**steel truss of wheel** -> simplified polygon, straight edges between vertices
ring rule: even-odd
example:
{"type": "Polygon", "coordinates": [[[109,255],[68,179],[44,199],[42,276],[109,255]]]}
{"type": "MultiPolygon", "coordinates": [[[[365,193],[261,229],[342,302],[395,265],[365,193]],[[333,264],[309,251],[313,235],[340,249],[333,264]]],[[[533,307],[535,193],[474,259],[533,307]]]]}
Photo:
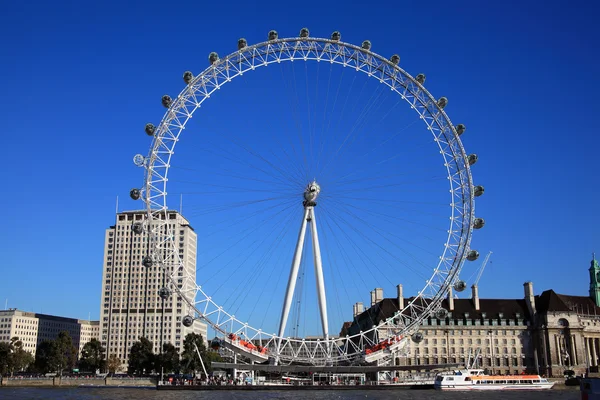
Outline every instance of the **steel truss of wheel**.
{"type": "MultiPolygon", "coordinates": [[[[174,100],[165,95],[162,100],[167,110],[158,126],[145,129],[154,137],[148,156],[135,162],[146,169],[145,184],[136,194],[146,203],[147,215],[146,228],[150,233],[152,262],[160,265],[169,276],[170,286],[195,312],[194,318],[205,320],[230,347],[240,347],[234,337],[260,344],[268,349],[268,355],[282,362],[297,362],[317,364],[336,362],[356,362],[366,349],[388,338],[414,334],[424,319],[437,312],[450,287],[460,282],[458,276],[465,260],[477,258],[478,253],[469,249],[472,231],[484,222],[474,217],[474,197],[483,193],[483,187],[473,185],[470,166],[476,159],[475,155],[467,155],[459,137],[464,130],[464,125],[454,126],[444,111],[445,99],[436,100],[423,86],[424,75],[413,77],[398,66],[398,56],[392,56],[389,60],[370,51],[370,43],[357,46],[336,40],[305,36],[271,40],[250,46],[240,39],[238,50],[221,59],[213,52],[210,56],[210,66],[196,76],[188,72],[183,76],[187,85],[174,100]],[[165,213],[167,209],[167,177],[175,146],[193,113],[218,90],[233,79],[257,68],[288,61],[312,61],[338,64],[363,73],[385,85],[395,92],[415,110],[433,136],[443,158],[447,171],[451,197],[451,212],[446,245],[438,264],[424,287],[415,298],[393,316],[368,330],[355,335],[341,338],[307,340],[281,337],[250,326],[229,313],[213,301],[210,295],[188,276],[178,277],[177,273],[183,271],[183,264],[165,213]]],[[[250,358],[259,361],[268,358],[255,355],[250,358]]]]}

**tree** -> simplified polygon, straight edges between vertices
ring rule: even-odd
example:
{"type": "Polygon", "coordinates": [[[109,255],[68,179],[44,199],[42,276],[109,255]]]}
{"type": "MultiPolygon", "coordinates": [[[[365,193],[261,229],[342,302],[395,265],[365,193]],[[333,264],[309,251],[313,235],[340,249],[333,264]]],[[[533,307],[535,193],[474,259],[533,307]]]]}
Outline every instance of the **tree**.
{"type": "Polygon", "coordinates": [[[6,342],[0,342],[0,375],[4,375],[4,374],[8,373],[10,364],[11,348],[10,344],[6,342]]]}
{"type": "Polygon", "coordinates": [[[198,348],[205,366],[208,372],[212,372],[212,367],[211,363],[214,361],[218,362],[222,360],[218,353],[206,349],[202,335],[194,333],[190,333],[186,335],[183,344],[183,351],[181,357],[181,363],[183,371],[187,373],[194,373],[197,371],[203,371],[202,366],[197,354],[195,344],[198,348]]]}
{"type": "Polygon", "coordinates": [[[45,373],[57,370],[58,363],[56,355],[55,341],[51,340],[43,340],[37,347],[36,351],[35,362],[36,369],[40,372],[45,373]]]}
{"type": "Polygon", "coordinates": [[[108,359],[107,364],[106,362],[107,368],[109,373],[115,373],[121,367],[122,361],[118,358],[116,354],[112,354],[108,359]]]}
{"type": "Polygon", "coordinates": [[[62,371],[65,369],[71,369],[75,366],[77,359],[77,350],[73,344],[72,339],[67,331],[61,331],[55,341],[55,346],[57,365],[57,371],[62,377],[62,371]]]}
{"type": "Polygon", "coordinates": [[[106,367],[105,353],[105,349],[97,339],[92,339],[84,345],[81,353],[80,366],[80,370],[84,371],[93,372],[97,370],[104,371],[106,367]]]}
{"type": "Polygon", "coordinates": [[[164,343],[161,354],[157,358],[157,363],[156,368],[157,372],[163,371],[167,373],[172,372],[178,373],[180,369],[180,358],[178,353],[175,347],[170,343],[164,343]]]}
{"type": "Polygon", "coordinates": [[[108,359],[107,364],[107,368],[109,373],[115,373],[121,366],[121,361],[117,356],[116,354],[112,354],[108,359]]]}
{"type": "Polygon", "coordinates": [[[12,377],[15,371],[21,371],[30,365],[33,364],[34,360],[33,356],[29,351],[24,350],[22,341],[17,337],[13,337],[10,342],[11,350],[11,354],[9,360],[9,368],[12,377]]]}
{"type": "Polygon", "coordinates": [[[140,337],[139,341],[134,343],[131,348],[129,358],[128,373],[137,374],[141,375],[151,373],[154,368],[155,357],[152,350],[154,345],[146,337],[140,337]]]}
{"type": "Polygon", "coordinates": [[[61,331],[55,340],[45,340],[40,343],[36,351],[35,366],[41,372],[57,372],[62,376],[63,370],[75,367],[77,350],[73,344],[71,337],[67,331],[61,331]]]}

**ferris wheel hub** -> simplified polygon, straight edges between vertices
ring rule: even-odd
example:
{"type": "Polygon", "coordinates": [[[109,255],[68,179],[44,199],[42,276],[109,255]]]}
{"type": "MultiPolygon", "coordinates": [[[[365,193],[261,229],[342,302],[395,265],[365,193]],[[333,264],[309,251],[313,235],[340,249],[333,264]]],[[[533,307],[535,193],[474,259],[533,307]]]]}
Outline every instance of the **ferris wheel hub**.
{"type": "Polygon", "coordinates": [[[305,202],[304,200],[303,205],[306,207],[312,207],[316,206],[316,198],[317,198],[319,194],[321,189],[319,184],[314,179],[313,182],[309,183],[306,188],[304,192],[304,196],[305,202]]]}

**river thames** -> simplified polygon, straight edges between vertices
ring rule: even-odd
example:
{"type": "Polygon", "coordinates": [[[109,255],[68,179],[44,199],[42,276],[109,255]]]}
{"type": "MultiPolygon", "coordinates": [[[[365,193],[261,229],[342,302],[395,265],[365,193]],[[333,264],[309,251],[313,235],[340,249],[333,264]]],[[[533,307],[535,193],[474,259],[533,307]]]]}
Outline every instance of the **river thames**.
{"type": "Polygon", "coordinates": [[[211,392],[193,391],[158,391],[152,388],[78,388],[0,388],[0,400],[9,399],[30,400],[37,399],[84,400],[144,400],[148,399],[175,400],[201,399],[206,400],[237,399],[242,400],[283,399],[281,400],[294,399],[327,400],[350,399],[354,400],[363,399],[398,400],[437,399],[457,400],[461,399],[510,400],[576,400],[580,399],[580,390],[521,391],[499,392],[441,392],[433,390],[416,390],[354,391],[276,391],[226,391],[211,392]]]}

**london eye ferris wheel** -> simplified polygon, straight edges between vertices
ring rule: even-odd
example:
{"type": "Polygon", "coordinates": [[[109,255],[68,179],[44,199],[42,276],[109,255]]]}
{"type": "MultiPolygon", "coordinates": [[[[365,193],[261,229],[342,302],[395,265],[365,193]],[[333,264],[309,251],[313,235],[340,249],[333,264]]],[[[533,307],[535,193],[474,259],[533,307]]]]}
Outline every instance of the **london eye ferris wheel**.
{"type": "Polygon", "coordinates": [[[135,233],[149,232],[150,252],[143,259],[144,266],[161,268],[169,278],[157,296],[179,296],[193,311],[181,322],[189,327],[196,318],[206,321],[223,346],[252,361],[298,362],[314,364],[370,362],[389,356],[408,340],[422,341],[419,325],[428,317],[444,318],[447,312],[440,306],[450,287],[462,292],[467,285],[458,277],[464,262],[476,260],[480,254],[470,247],[472,231],[484,226],[484,220],[475,216],[474,201],[485,189],[472,183],[471,168],[478,156],[466,152],[461,141],[466,125],[452,123],[445,109],[449,100],[435,97],[425,88],[425,74],[410,75],[401,68],[398,54],[387,58],[374,53],[366,40],[359,46],[343,42],[337,30],[328,38],[311,37],[306,27],[296,37],[280,38],[275,30],[268,33],[267,41],[252,45],[239,38],[237,50],[224,57],[210,52],[208,67],[197,74],[187,71],[182,75],[185,85],[177,97],[162,96],[162,104],[166,109],[160,124],[146,124],[145,131],[153,139],[147,156],[137,155],[133,161],[145,171],[144,185],[130,192],[131,198],[144,201],[148,219],[134,227],[135,233]],[[414,295],[395,302],[393,311],[351,329],[340,335],[340,326],[353,319],[350,308],[374,287],[392,290],[398,283],[414,295]],[[162,214],[179,205],[183,196],[186,216],[198,234],[196,280],[182,272],[185,263],[173,227],[162,214]]]}

